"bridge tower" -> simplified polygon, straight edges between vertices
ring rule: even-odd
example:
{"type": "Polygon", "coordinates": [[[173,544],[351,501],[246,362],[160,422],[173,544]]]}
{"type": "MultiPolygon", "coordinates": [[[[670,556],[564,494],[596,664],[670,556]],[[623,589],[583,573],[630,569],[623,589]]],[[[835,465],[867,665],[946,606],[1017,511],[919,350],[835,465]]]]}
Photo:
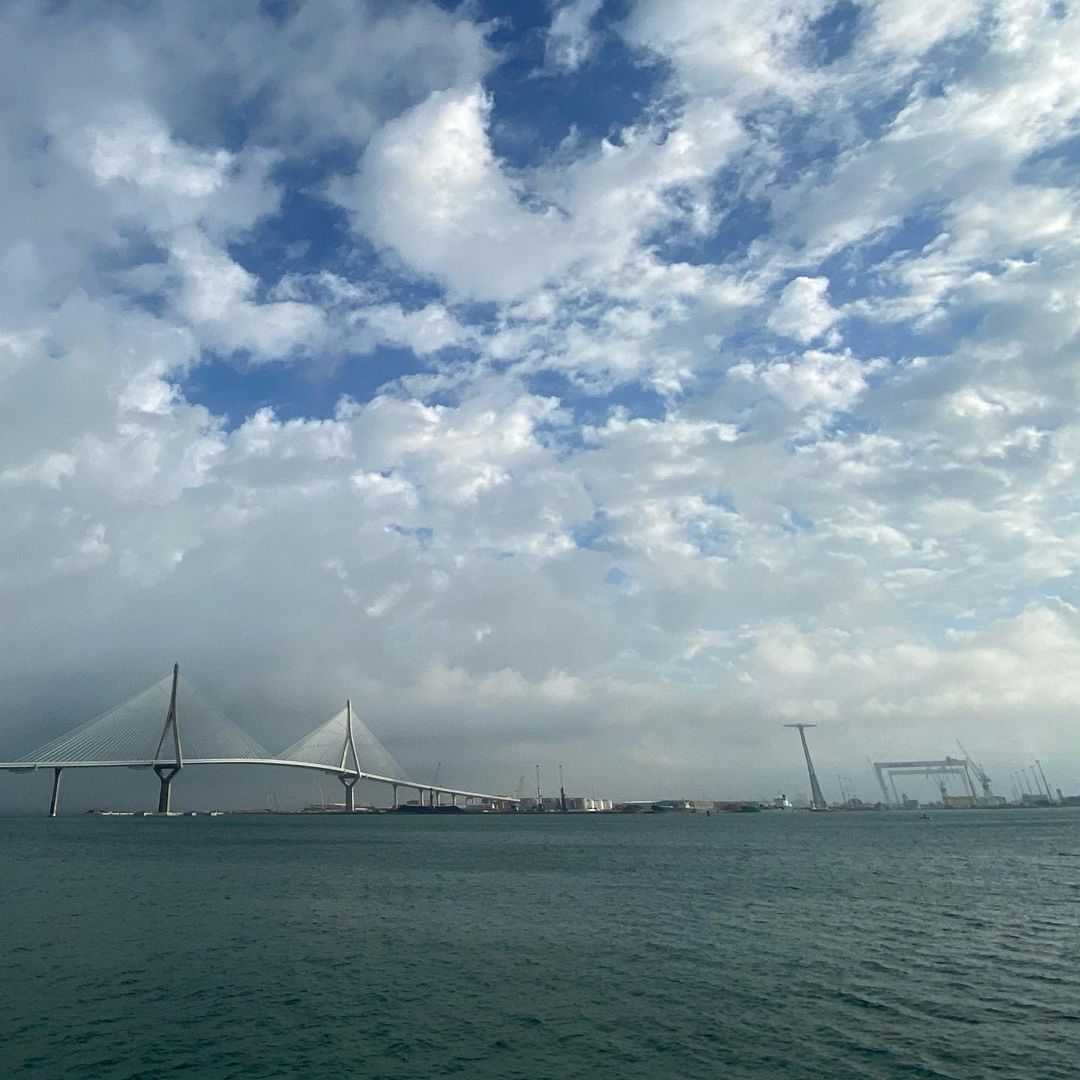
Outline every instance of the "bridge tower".
{"type": "Polygon", "coordinates": [[[178,663],[174,664],[169,704],[163,729],[154,758],[153,769],[160,781],[158,813],[168,813],[171,809],[171,783],[176,774],[182,769],[183,762],[176,707],[179,667],[178,663]],[[172,753],[162,760],[162,753],[171,731],[172,753]]]}
{"type": "Polygon", "coordinates": [[[338,777],[344,788],[344,808],[347,813],[355,810],[354,793],[353,789],[361,777],[359,760],[354,740],[351,704],[351,699],[347,699],[346,706],[346,730],[344,743],[342,749],[340,765],[341,771],[338,777]],[[355,772],[346,772],[347,767],[355,772]],[[351,755],[351,766],[348,764],[351,755]]]}

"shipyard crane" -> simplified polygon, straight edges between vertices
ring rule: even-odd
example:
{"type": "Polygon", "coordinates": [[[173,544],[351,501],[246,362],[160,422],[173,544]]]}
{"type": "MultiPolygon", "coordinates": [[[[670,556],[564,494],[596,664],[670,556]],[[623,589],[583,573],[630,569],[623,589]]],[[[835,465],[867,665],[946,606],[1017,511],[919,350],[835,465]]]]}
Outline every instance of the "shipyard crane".
{"type": "Polygon", "coordinates": [[[1044,771],[1040,761],[1037,758],[1035,763],[1038,768],[1039,774],[1042,780],[1043,785],[1046,791],[1051,804],[1055,802],[1053,794],[1051,793],[1049,785],[1046,779],[1044,771]]]}
{"type": "MultiPolygon", "coordinates": [[[[903,801],[896,791],[895,780],[896,775],[919,775],[929,777],[933,776],[943,778],[947,775],[956,775],[960,777],[970,793],[972,800],[977,797],[971,775],[969,763],[965,760],[946,756],[944,759],[934,760],[874,762],[873,767],[886,802],[890,802],[885,780],[887,775],[893,792],[893,805],[901,806],[903,801]]],[[[942,793],[943,801],[947,793],[946,788],[942,793]]],[[[942,784],[939,780],[939,791],[942,784]]]]}
{"type": "Polygon", "coordinates": [[[957,745],[963,753],[965,758],[979,781],[982,788],[983,797],[988,800],[993,798],[993,794],[991,788],[991,780],[982,767],[975,763],[960,741],[956,740],[957,745]]]}

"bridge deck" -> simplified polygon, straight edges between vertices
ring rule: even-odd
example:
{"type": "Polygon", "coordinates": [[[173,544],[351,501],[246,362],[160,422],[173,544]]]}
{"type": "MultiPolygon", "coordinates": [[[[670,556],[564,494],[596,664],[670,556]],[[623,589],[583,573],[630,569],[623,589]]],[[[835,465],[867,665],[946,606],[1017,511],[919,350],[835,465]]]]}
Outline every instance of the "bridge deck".
{"type": "MultiPolygon", "coordinates": [[[[252,765],[279,766],[315,770],[331,776],[344,776],[442,794],[493,801],[516,803],[517,799],[511,796],[477,792],[437,785],[409,779],[383,776],[355,769],[335,767],[316,763],[277,758],[185,758],[182,766],[201,765],[252,765]]],[[[0,762],[0,771],[31,772],[42,769],[77,768],[125,767],[134,769],[151,768],[156,764],[170,765],[168,760],[142,760],[70,761],[54,760],[50,761],[30,761],[0,762]]]]}

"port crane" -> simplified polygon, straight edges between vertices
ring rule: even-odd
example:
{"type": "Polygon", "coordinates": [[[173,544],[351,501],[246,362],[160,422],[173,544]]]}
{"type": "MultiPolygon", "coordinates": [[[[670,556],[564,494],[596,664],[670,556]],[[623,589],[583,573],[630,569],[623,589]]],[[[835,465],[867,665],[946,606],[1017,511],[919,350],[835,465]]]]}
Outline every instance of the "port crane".
{"type": "Polygon", "coordinates": [[[955,741],[963,754],[965,759],[981,785],[983,798],[989,800],[993,798],[990,778],[985,772],[971,757],[959,740],[955,741]]]}

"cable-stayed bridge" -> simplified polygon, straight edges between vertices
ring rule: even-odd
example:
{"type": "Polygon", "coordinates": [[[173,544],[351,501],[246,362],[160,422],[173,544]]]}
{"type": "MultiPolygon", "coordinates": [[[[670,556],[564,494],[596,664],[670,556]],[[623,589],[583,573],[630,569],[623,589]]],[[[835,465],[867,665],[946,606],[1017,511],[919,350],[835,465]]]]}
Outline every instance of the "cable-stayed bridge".
{"type": "Polygon", "coordinates": [[[347,702],[344,709],[275,756],[207,701],[180,673],[176,664],[172,673],[136,695],[13,762],[0,762],[0,769],[21,773],[53,769],[50,816],[57,815],[63,769],[117,767],[153,769],[160,781],[158,813],[170,813],[172,781],[184,767],[215,765],[262,765],[314,770],[337,777],[343,786],[345,811],[355,810],[353,787],[362,779],[392,786],[392,806],[397,809],[399,788],[416,789],[419,806],[437,807],[446,795],[454,806],[461,799],[505,809],[517,803],[516,798],[413,781],[347,702]]]}

